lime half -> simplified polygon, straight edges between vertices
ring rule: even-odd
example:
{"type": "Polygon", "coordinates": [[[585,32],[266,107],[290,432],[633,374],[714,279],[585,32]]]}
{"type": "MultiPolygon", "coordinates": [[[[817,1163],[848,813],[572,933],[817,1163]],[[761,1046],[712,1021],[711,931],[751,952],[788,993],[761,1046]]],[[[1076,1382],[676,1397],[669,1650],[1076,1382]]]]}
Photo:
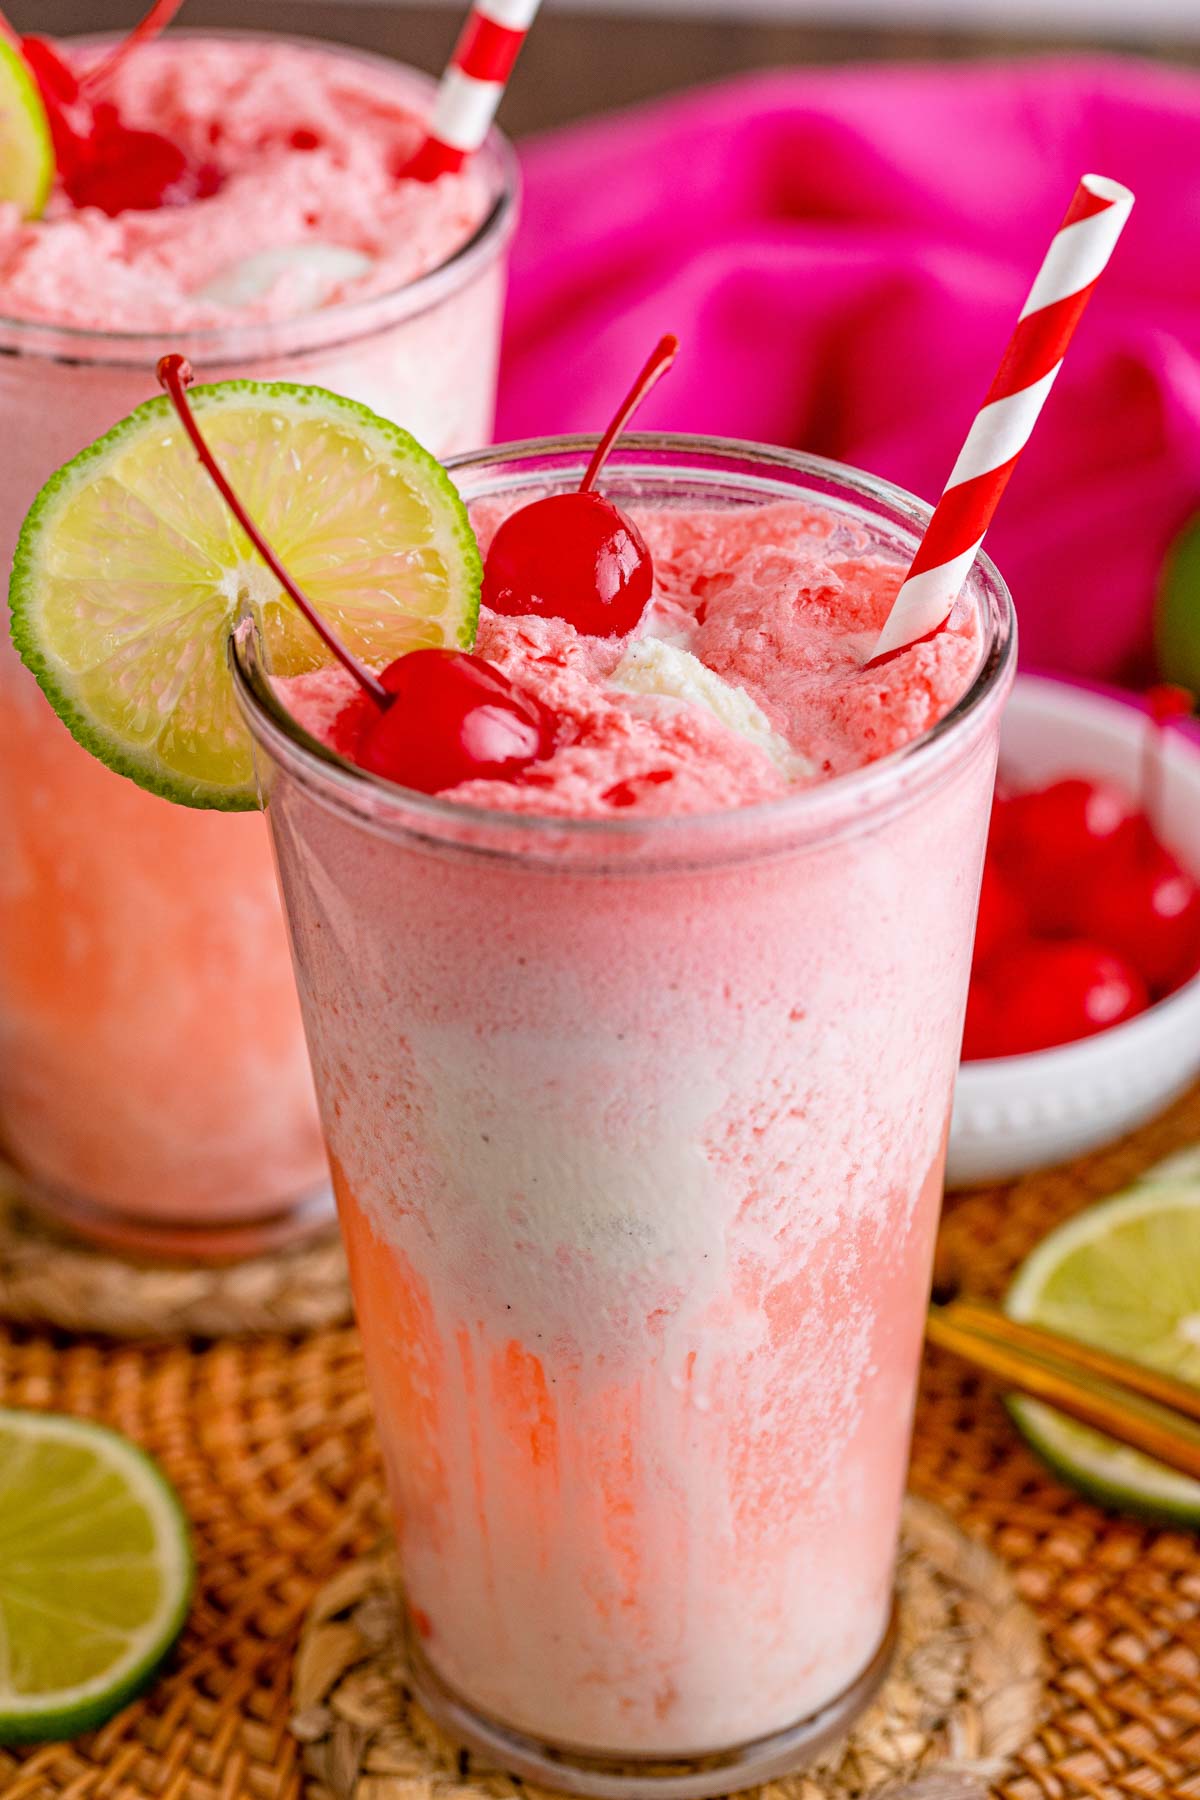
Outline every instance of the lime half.
{"type": "Polygon", "coordinates": [[[146,1684],[181,1630],[190,1597],[192,1566],[186,1520],[174,1492],[152,1461],[121,1436],[99,1426],[65,1416],[0,1409],[0,1743],[66,1738],[100,1725],[146,1684]]]}
{"type": "MultiPolygon", "coordinates": [[[[1200,1181],[1177,1178],[1146,1182],[1084,1211],[1048,1236],[1022,1266],[1006,1298],[1009,1316],[1042,1325],[1193,1384],[1200,1385],[1200,1181]]],[[[1188,1525],[1200,1524],[1200,1483],[1061,1415],[1043,1403],[1021,1396],[1008,1401],[1013,1417],[1031,1446],[1061,1477],[1103,1505],[1188,1525]]]]}
{"type": "MultiPolygon", "coordinates": [[[[15,644],[69,730],[97,757],[149,790],[184,804],[240,810],[257,805],[249,736],[238,711],[227,663],[228,634],[244,606],[257,617],[272,674],[292,676],[329,662],[328,652],[265,567],[205,474],[165,395],[147,403],[52,477],[34,503],[19,540],[10,590],[15,644]]],[[[374,667],[422,645],[471,647],[482,579],[479,552],[463,505],[445,469],[407,433],[353,402],[317,388],[234,381],[191,390],[192,404],[214,454],[278,556],[351,651],[374,667]]]]}
{"type": "Polygon", "coordinates": [[[36,218],[41,214],[54,179],[55,159],[49,123],[36,81],[16,46],[0,31],[0,202],[13,203],[24,218],[36,218]]]}

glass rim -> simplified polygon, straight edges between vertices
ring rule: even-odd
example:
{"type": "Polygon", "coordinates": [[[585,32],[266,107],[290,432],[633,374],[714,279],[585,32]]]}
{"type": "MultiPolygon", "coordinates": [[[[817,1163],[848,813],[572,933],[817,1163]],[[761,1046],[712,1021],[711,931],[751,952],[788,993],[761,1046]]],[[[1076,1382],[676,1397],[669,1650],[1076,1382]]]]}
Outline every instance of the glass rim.
{"type": "MultiPolygon", "coordinates": [[[[410,833],[424,826],[442,827],[437,836],[448,841],[473,829],[494,837],[523,838],[514,855],[536,854],[535,846],[568,840],[577,845],[637,844],[682,848],[691,837],[705,838],[731,829],[780,828],[809,822],[816,828],[832,805],[847,817],[908,770],[926,767],[932,751],[978,718],[992,696],[1006,685],[1015,664],[1017,633],[1013,602],[1007,585],[991,558],[980,552],[967,579],[1000,601],[1003,615],[969,684],[954,706],[923,733],[882,758],[810,786],[746,806],[638,817],[568,817],[481,807],[404,789],[340,756],[297,723],[277,695],[263,659],[261,639],[252,616],[244,613],[230,637],[230,665],[242,708],[253,735],[278,759],[280,746],[299,763],[301,771],[368,824],[410,833]],[[369,809],[374,801],[398,816],[381,819],[369,809]]],[[[897,485],[831,459],[746,440],[681,433],[629,433],[609,461],[607,474],[636,473],[621,461],[629,453],[721,458],[807,475],[873,501],[883,501],[900,521],[921,531],[933,508],[897,485]]],[[[596,444],[592,434],[521,440],[459,455],[445,464],[455,476],[491,465],[550,455],[575,458],[581,472],[596,444]]]]}
{"type": "MultiPolygon", "coordinates": [[[[318,351],[332,351],[421,314],[463,285],[505,245],[514,230],[522,185],[520,164],[511,141],[493,124],[479,153],[495,160],[499,179],[498,193],[474,232],[445,259],[420,275],[384,292],[284,317],[197,327],[119,330],[63,324],[0,312],[0,349],[45,362],[64,362],[107,367],[141,367],[168,338],[178,339],[198,360],[249,362],[268,358],[277,363],[318,351]],[[21,338],[59,340],[60,348],[51,349],[21,338]],[[389,310],[410,297],[415,302],[394,318],[389,310]],[[280,351],[274,341],[292,334],[298,340],[280,351]],[[316,326],[325,325],[332,334],[322,334],[316,326]]],[[[188,27],[171,30],[171,39],[281,44],[363,63],[381,72],[413,81],[432,96],[439,85],[435,76],[384,54],[307,35],[238,28],[188,27]]],[[[103,32],[74,35],[61,41],[78,47],[114,42],[121,33],[103,32]]]]}

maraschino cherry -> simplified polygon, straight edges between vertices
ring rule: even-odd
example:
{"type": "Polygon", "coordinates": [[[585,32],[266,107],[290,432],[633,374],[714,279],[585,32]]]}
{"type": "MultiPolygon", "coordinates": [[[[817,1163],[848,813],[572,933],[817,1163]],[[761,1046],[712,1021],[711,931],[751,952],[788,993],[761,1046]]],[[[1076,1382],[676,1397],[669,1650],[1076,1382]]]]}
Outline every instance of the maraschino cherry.
{"type": "Polygon", "coordinates": [[[1043,931],[1074,930],[1080,925],[1074,910],[1077,897],[1108,879],[1113,865],[1130,852],[1139,828],[1135,804],[1122,789],[1109,782],[1067,778],[1007,800],[995,810],[993,854],[1000,869],[1024,891],[1035,928],[1043,931]]]}
{"type": "Polygon", "coordinates": [[[1020,891],[999,868],[995,860],[990,856],[985,864],[980,895],[974,952],[975,966],[985,962],[1006,944],[1029,931],[1029,909],[1020,891]]]}
{"type": "Polygon", "coordinates": [[[1142,809],[1137,830],[1110,871],[1111,878],[1079,894],[1078,907],[1088,933],[1129,959],[1141,972],[1152,992],[1161,997],[1194,973],[1200,960],[1200,886],[1155,835],[1164,813],[1164,737],[1168,724],[1193,712],[1193,697],[1185,690],[1167,685],[1153,688],[1146,697],[1149,716],[1144,742],[1141,782],[1142,809]]]}
{"type": "Polygon", "coordinates": [[[510,515],[497,530],[486,559],[482,600],[495,612],[508,615],[532,614],[564,618],[582,634],[603,637],[624,637],[636,627],[654,590],[651,553],[635,523],[593,488],[597,477],[627,421],[677,356],[679,345],[674,335],[662,338],[599,442],[577,491],[540,498],[510,515]]]}
{"type": "Polygon", "coordinates": [[[60,183],[75,208],[95,207],[111,216],[130,210],[149,210],[208,197],[221,183],[214,164],[193,162],[179,146],[161,134],[125,125],[114,103],[102,97],[114,73],[134,48],[158,35],[178,9],[182,0],[157,0],[148,13],[108,58],[80,78],[49,41],[33,35],[20,41],[20,49],[38,85],[49,121],[60,183]]]}
{"type": "Polygon", "coordinates": [[[1200,961],[1200,886],[1178,861],[1147,834],[1146,841],[1113,881],[1103,883],[1081,899],[1080,910],[1092,935],[1138,968],[1152,992],[1161,997],[1193,975],[1200,961]]]}
{"type": "Polygon", "coordinates": [[[158,364],[158,379],[167,393],[202,464],[261,557],[322,641],[358,684],[363,697],[340,721],[335,747],[367,770],[420,792],[437,793],[474,779],[514,780],[554,748],[555,718],[542,706],[519,695],[499,669],[473,654],[444,648],[423,648],[398,658],[376,675],[348,650],[291,577],[257,527],[221,469],[202,434],[185,391],[194,377],[185,357],[168,354],[158,364]]]}
{"type": "Polygon", "coordinates": [[[1135,968],[1102,946],[1082,939],[1054,941],[1016,940],[990,960],[972,982],[963,1052],[970,1059],[1002,1057],[1041,1050],[1096,1034],[1137,1015],[1150,1003],[1145,984],[1135,968]]]}
{"type": "Polygon", "coordinates": [[[427,793],[443,792],[475,779],[512,780],[554,749],[555,720],[540,704],[521,698],[498,669],[475,655],[442,648],[424,648],[395,660],[380,677],[392,703],[368,722],[353,755],[360,766],[400,784],[427,793]]]}
{"type": "Polygon", "coordinates": [[[966,1058],[1006,1056],[1069,1042],[1121,1022],[1174,991],[1200,971],[1200,884],[1162,844],[1155,830],[1163,811],[1163,733],[1168,722],[1191,712],[1194,700],[1184,690],[1163,688],[1151,691],[1139,807],[1123,790],[1108,782],[1069,778],[1021,795],[997,795],[985,868],[964,1042],[966,1058]]]}

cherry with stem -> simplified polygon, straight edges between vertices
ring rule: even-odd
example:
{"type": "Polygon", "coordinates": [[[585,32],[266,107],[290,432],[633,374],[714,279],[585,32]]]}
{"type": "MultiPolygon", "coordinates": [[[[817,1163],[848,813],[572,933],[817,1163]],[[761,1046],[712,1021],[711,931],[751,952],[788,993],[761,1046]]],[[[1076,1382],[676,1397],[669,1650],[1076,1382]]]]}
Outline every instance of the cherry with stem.
{"type": "Polygon", "coordinates": [[[669,335],[660,340],[597,445],[577,490],[546,496],[509,515],[497,529],[486,559],[483,598],[492,611],[507,615],[535,615],[563,618],[586,636],[613,637],[627,635],[638,623],[653,592],[653,564],[649,549],[633,520],[595,490],[594,484],[629,418],[674,361],[679,349],[678,339],[669,335]]]}
{"type": "Polygon", "coordinates": [[[591,458],[577,492],[586,493],[591,491],[618,438],[631,418],[676,359],[680,348],[678,336],[667,334],[657,344],[601,438],[591,458]]]}
{"type": "Polygon", "coordinates": [[[202,465],[263,561],[321,640],[381,711],[387,711],[394,699],[375,674],[364,666],[343,644],[290,575],[245,508],[215,458],[200,429],[186,391],[195,378],[188,360],[177,352],[162,356],[156,367],[157,379],[169,398],[202,465]]]}
{"type": "Polygon", "coordinates": [[[35,35],[19,39],[6,21],[0,19],[0,34],[11,39],[36,81],[48,117],[58,178],[66,195],[77,208],[95,208],[113,217],[130,210],[151,210],[207,198],[221,186],[221,175],[214,163],[192,159],[181,146],[158,132],[129,126],[104,90],[131,52],[159,35],[179,9],[183,0],[155,0],[148,13],[106,58],[80,76],[51,40],[35,35]]]}

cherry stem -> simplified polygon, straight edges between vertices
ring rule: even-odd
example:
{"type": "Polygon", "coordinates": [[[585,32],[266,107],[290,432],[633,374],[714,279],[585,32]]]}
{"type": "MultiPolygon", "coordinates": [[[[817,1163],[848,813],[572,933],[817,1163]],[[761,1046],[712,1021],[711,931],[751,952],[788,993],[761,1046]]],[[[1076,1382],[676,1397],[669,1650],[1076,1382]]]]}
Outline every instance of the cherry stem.
{"type": "Polygon", "coordinates": [[[615,442],[633,414],[674,361],[679,351],[679,339],[672,334],[663,337],[642,370],[596,448],[579,487],[581,494],[590,491],[615,442]]]}
{"type": "Polygon", "coordinates": [[[183,0],[154,0],[147,13],[105,60],[89,71],[80,82],[83,89],[100,87],[107,83],[133,50],[149,42],[164,30],[181,7],[183,0]]]}
{"type": "Polygon", "coordinates": [[[156,373],[160,384],[166,392],[204,468],[265,564],[330,651],[374,702],[384,711],[391,705],[393,698],[374,675],[345,647],[286,570],[252,519],[222,471],[200,430],[185,391],[194,378],[190,363],[180,354],[168,354],[159,360],[156,373]]]}
{"type": "Polygon", "coordinates": [[[1164,826],[1165,791],[1164,744],[1166,729],[1173,721],[1191,715],[1195,706],[1195,697],[1185,688],[1169,684],[1161,684],[1148,689],[1146,696],[1148,718],[1142,745],[1141,789],[1142,809],[1160,836],[1164,826]]]}

